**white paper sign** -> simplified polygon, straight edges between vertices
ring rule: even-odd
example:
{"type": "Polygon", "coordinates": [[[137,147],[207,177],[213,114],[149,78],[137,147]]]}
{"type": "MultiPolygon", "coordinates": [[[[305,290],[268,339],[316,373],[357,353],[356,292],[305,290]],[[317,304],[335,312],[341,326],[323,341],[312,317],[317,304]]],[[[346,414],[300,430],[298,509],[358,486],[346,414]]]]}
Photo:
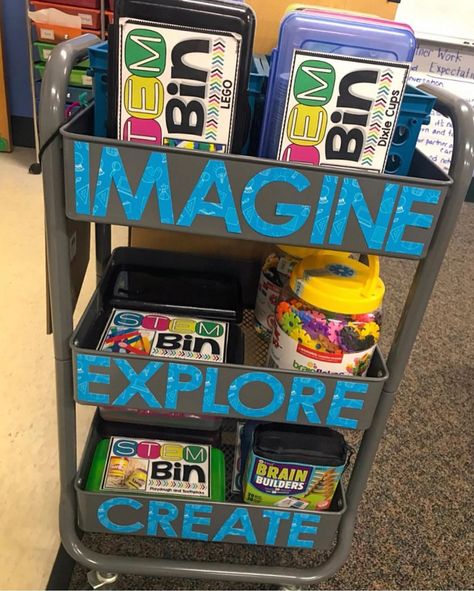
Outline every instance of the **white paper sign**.
{"type": "Polygon", "coordinates": [[[474,3],[470,0],[449,0],[449,4],[446,0],[405,0],[398,5],[396,16],[396,21],[410,24],[415,31],[417,38],[424,38],[424,34],[428,34],[433,37],[441,38],[446,36],[473,41],[474,3]]]}
{"type": "Polygon", "coordinates": [[[409,68],[409,64],[342,56],[323,53],[295,50],[278,153],[278,159],[317,165],[362,169],[374,172],[383,172],[396,122],[409,68]]]}
{"type": "Polygon", "coordinates": [[[232,138],[239,64],[241,37],[231,33],[171,26],[159,23],[151,23],[122,18],[120,22],[120,82],[118,124],[120,139],[156,145],[163,145],[216,152],[228,152],[232,138]]]}
{"type": "MultiPolygon", "coordinates": [[[[437,46],[430,42],[421,41],[416,51],[414,63],[409,78],[409,83],[417,86],[423,83],[427,83],[447,90],[467,100],[474,106],[474,51],[468,48],[444,47],[437,46]]],[[[430,126],[422,126],[417,147],[433,161],[447,172],[450,165],[453,146],[453,130],[450,120],[437,112],[432,110],[430,126]]]]}

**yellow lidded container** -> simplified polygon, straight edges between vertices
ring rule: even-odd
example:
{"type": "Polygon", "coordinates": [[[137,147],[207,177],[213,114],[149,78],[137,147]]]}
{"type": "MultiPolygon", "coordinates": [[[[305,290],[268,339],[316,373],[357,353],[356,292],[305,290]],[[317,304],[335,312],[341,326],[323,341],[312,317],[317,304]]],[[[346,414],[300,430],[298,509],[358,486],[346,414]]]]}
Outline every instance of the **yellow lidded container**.
{"type": "Polygon", "coordinates": [[[275,251],[270,254],[266,259],[261,271],[257,291],[257,296],[255,306],[255,329],[258,335],[265,341],[269,341],[272,333],[274,318],[274,311],[282,288],[287,282],[293,269],[298,262],[307,257],[317,257],[321,253],[330,252],[314,248],[283,245],[276,245],[275,251]]]}
{"type": "Polygon", "coordinates": [[[345,375],[365,375],[380,335],[381,317],[381,307],[386,287],[379,275],[379,260],[378,256],[368,255],[368,265],[349,257],[347,253],[321,251],[315,256],[306,257],[295,266],[291,274],[288,286],[282,290],[276,309],[275,322],[269,354],[269,362],[273,367],[345,375]]]}

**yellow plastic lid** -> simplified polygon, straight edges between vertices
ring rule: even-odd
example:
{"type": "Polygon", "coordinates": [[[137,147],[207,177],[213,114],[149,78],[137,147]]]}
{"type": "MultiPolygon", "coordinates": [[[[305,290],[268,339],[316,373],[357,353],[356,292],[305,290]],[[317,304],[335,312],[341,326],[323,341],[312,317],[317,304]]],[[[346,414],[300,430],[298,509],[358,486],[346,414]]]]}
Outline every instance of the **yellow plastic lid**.
{"type": "Polygon", "coordinates": [[[282,245],[278,244],[277,247],[284,252],[289,255],[295,258],[300,259],[313,255],[318,255],[320,249],[313,248],[292,246],[286,245],[282,245]]]}
{"type": "Polygon", "coordinates": [[[369,266],[348,257],[346,253],[330,252],[326,251],[321,255],[307,257],[295,266],[290,278],[290,286],[296,295],[306,302],[315,307],[332,312],[344,314],[363,314],[375,311],[381,305],[385,291],[385,286],[379,275],[379,256],[368,255],[369,266]]]}

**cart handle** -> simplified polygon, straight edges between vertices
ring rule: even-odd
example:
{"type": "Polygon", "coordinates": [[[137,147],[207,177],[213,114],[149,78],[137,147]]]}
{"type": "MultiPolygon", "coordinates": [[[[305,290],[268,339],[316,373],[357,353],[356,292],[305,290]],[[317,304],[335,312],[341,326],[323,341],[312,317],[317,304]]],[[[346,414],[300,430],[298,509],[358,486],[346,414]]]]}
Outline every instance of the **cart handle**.
{"type": "Polygon", "coordinates": [[[98,43],[100,39],[94,34],[85,34],[58,44],[50,57],[41,86],[39,121],[40,145],[40,151],[44,151],[45,147],[52,141],[65,121],[65,107],[70,75],[75,64],[87,57],[88,48],[98,43]]]}
{"type": "Polygon", "coordinates": [[[56,359],[66,359],[70,357],[69,338],[72,331],[72,316],[75,304],[74,297],[77,296],[84,277],[83,261],[89,257],[89,228],[85,229],[79,223],[66,220],[64,209],[64,171],[59,131],[65,120],[65,107],[70,74],[75,63],[85,58],[89,47],[99,42],[98,36],[87,34],[58,44],[54,49],[48,61],[41,87],[39,118],[39,154],[43,175],[46,239],[47,303],[50,307],[56,359]],[[67,296],[61,298],[50,290],[52,276],[66,287],[67,296]],[[68,257],[66,266],[63,254],[75,251],[75,256],[68,257]],[[76,268],[75,288],[72,283],[72,265],[76,268]],[[75,244],[74,250],[70,244],[75,244]],[[73,295],[74,288],[77,293],[73,295]]]}

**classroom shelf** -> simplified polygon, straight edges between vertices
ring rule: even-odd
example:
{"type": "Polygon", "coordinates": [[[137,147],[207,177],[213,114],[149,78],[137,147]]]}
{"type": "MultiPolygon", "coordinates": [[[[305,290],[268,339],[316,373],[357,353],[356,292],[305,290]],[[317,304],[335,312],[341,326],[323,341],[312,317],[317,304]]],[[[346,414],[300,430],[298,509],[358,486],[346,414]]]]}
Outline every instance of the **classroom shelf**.
{"type": "Polygon", "coordinates": [[[80,16],[82,28],[97,30],[101,27],[100,19],[101,21],[101,13],[100,9],[73,5],[71,3],[58,5],[50,2],[41,2],[34,0],[31,3],[35,10],[39,10],[51,8],[54,8],[68,14],[80,16]]]}
{"type": "MultiPolygon", "coordinates": [[[[36,41],[33,44],[38,52],[39,59],[43,62],[46,62],[54,49],[55,45],[51,43],[47,43],[36,41]]],[[[76,68],[87,69],[90,67],[90,63],[89,59],[87,59],[82,61],[77,64],[76,68]]]]}
{"type": "MultiPolygon", "coordinates": [[[[80,67],[72,69],[70,76],[69,82],[72,86],[76,86],[86,88],[92,88],[92,78],[87,72],[87,70],[81,69],[80,67]]],[[[43,79],[46,66],[46,64],[42,62],[35,63],[35,70],[37,71],[40,78],[43,79]]]]}
{"type": "Polygon", "coordinates": [[[452,180],[419,151],[415,155],[409,177],[399,177],[293,164],[243,156],[221,155],[161,147],[152,147],[93,136],[93,109],[89,108],[62,128],[66,185],[66,212],[68,217],[76,220],[160,229],[302,246],[308,246],[417,259],[426,256],[452,180]],[[219,205],[208,204],[218,197],[219,205]],[[99,168],[105,173],[98,177],[99,168]]]}
{"type": "Polygon", "coordinates": [[[229,260],[225,258],[203,257],[136,248],[119,248],[113,252],[104,276],[70,340],[73,356],[75,395],[78,403],[92,405],[97,404],[120,408],[148,409],[161,407],[171,411],[247,419],[322,425],[352,429],[367,429],[370,425],[388,373],[381,351],[377,348],[366,377],[343,376],[326,374],[313,374],[265,368],[267,345],[257,337],[253,325],[253,312],[247,309],[242,326],[245,338],[246,365],[193,362],[163,359],[149,356],[127,356],[95,350],[111,311],[111,305],[107,303],[119,270],[123,268],[168,270],[192,269],[203,272],[225,272],[239,280],[244,290],[243,298],[244,306],[250,306],[254,304],[259,268],[247,261],[229,260]],[[138,393],[125,403],[121,395],[127,382],[120,367],[123,359],[132,366],[135,374],[148,375],[146,397],[138,393]],[[190,393],[183,382],[183,392],[174,399],[168,398],[168,384],[174,392],[180,377],[186,382],[192,375],[200,384],[190,393]],[[208,381],[215,384],[211,392],[208,381]]]}
{"type": "MultiPolygon", "coordinates": [[[[116,533],[162,537],[173,537],[177,539],[189,539],[294,548],[313,550],[326,550],[330,548],[335,536],[339,522],[347,507],[343,485],[339,484],[329,509],[325,511],[309,511],[244,504],[239,499],[239,495],[230,493],[233,459],[233,444],[236,432],[228,432],[222,447],[226,457],[226,503],[199,499],[198,512],[194,511],[197,499],[166,498],[140,494],[85,491],[85,485],[95,449],[101,438],[124,434],[119,424],[103,422],[97,414],[91,427],[74,486],[77,497],[79,525],[83,531],[112,534],[116,533]],[[172,516],[164,531],[157,516],[164,513],[172,516]],[[228,532],[232,525],[234,529],[244,528],[245,535],[228,532]],[[267,529],[270,518],[279,526],[275,529],[267,529]],[[207,525],[196,526],[195,520],[203,517],[207,525]]],[[[135,436],[140,437],[139,428],[135,436]]]]}

